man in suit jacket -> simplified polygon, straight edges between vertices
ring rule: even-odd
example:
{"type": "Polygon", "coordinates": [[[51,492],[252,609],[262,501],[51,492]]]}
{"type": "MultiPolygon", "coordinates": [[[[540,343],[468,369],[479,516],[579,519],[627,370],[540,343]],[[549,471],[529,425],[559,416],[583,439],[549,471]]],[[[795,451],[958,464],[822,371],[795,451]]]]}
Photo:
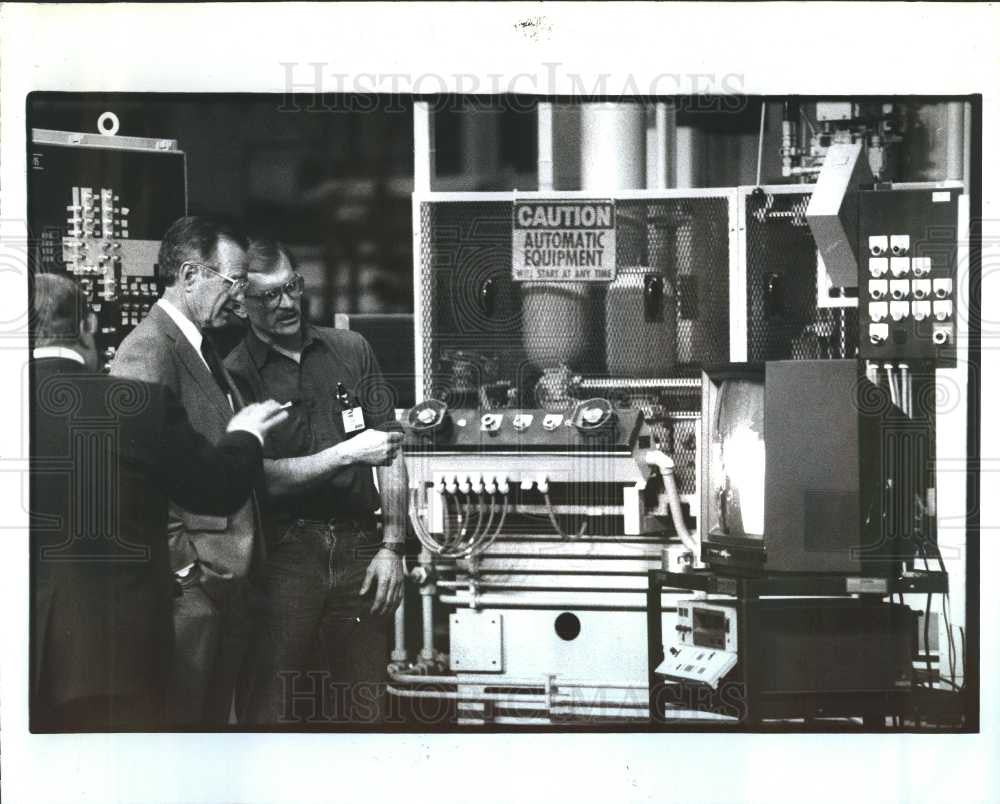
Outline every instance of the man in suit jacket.
{"type": "Polygon", "coordinates": [[[32,669],[31,721],[34,730],[78,730],[159,727],[166,670],[169,666],[173,637],[171,610],[173,590],[165,536],[168,494],[195,510],[222,516],[242,504],[260,470],[264,433],[287,417],[273,401],[245,408],[228,423],[226,434],[215,448],[191,427],[182,408],[164,388],[96,373],[95,316],[87,313],[80,289],[67,277],[45,274],[35,277],[33,299],[34,348],[31,365],[32,669]]]}
{"type": "MultiPolygon", "coordinates": [[[[226,423],[242,402],[212,344],[211,331],[230,322],[246,281],[246,240],[238,230],[205,217],[185,217],[174,222],[165,234],[158,254],[160,278],[167,287],[146,318],[124,339],[111,366],[111,374],[163,384],[176,394],[196,429],[214,443],[224,434],[226,423]]],[[[184,594],[174,603],[177,640],[169,704],[174,725],[220,726],[228,723],[235,684],[246,652],[250,633],[246,582],[256,550],[263,549],[258,537],[259,520],[254,497],[250,494],[239,509],[228,516],[206,516],[182,507],[176,499],[170,507],[170,558],[184,594]]]]}

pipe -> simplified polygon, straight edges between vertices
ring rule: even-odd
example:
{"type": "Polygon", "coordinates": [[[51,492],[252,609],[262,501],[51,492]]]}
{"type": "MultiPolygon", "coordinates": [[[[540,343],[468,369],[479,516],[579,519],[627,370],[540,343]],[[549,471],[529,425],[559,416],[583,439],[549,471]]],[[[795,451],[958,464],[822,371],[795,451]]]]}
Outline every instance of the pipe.
{"type": "MultiPolygon", "coordinates": [[[[421,585],[420,589],[421,601],[422,631],[422,647],[419,655],[421,660],[428,661],[433,661],[434,657],[433,638],[434,634],[433,627],[433,616],[434,598],[436,591],[434,583],[429,582],[421,585]]],[[[425,549],[421,551],[419,558],[420,563],[425,566],[431,563],[432,559],[430,552],[425,549]]],[[[428,574],[428,578],[433,577],[428,574]]]]}
{"type": "Polygon", "coordinates": [[[549,710],[552,704],[561,705],[571,704],[582,707],[593,707],[600,706],[608,708],[610,718],[615,710],[628,709],[646,710],[648,703],[625,701],[617,701],[609,702],[601,698],[585,699],[578,699],[574,696],[554,693],[550,696],[535,694],[524,694],[516,695],[497,693],[471,693],[431,690],[408,690],[388,685],[387,690],[389,694],[405,698],[420,698],[434,700],[452,700],[469,703],[478,702],[515,703],[544,703],[549,710]]]}
{"type": "Polygon", "coordinates": [[[659,469],[668,498],[668,502],[672,518],[677,534],[684,545],[696,556],[698,555],[698,548],[684,521],[680,498],[674,475],[674,463],[672,459],[660,450],[648,450],[643,457],[648,465],[659,469]]]}
{"type": "Polygon", "coordinates": [[[435,155],[435,147],[433,123],[428,102],[424,101],[415,101],[414,107],[414,192],[425,192],[431,190],[431,184],[434,173],[435,155]]]}
{"type": "Polygon", "coordinates": [[[547,192],[554,189],[553,127],[553,105],[549,102],[538,102],[537,107],[537,154],[538,190],[547,192]]]}
{"type": "Polygon", "coordinates": [[[897,407],[901,407],[899,396],[893,371],[893,366],[887,363],[883,366],[886,372],[889,387],[891,402],[897,407]]]}
{"type": "Polygon", "coordinates": [[[405,614],[406,606],[405,577],[404,580],[404,592],[395,612],[394,617],[394,640],[393,649],[391,653],[391,660],[394,662],[405,662],[408,658],[405,641],[405,614]]]}
{"type": "Polygon", "coordinates": [[[756,181],[755,186],[760,188],[761,184],[762,157],[763,151],[763,144],[765,125],[766,101],[762,100],[761,107],[757,154],[756,181]]]}
{"type": "Polygon", "coordinates": [[[523,608],[528,607],[569,609],[591,607],[612,610],[645,611],[646,593],[641,590],[627,590],[611,592],[583,592],[578,595],[592,595],[590,602],[559,596],[548,597],[546,592],[531,590],[520,592],[495,593],[488,592],[467,596],[460,593],[451,595],[440,595],[437,600],[444,605],[450,605],[467,608],[497,607],[504,606],[523,608]],[[631,601],[622,601],[615,599],[622,595],[629,595],[635,599],[631,601]]]}
{"type": "MultiPolygon", "coordinates": [[[[401,672],[389,666],[390,681],[401,684],[442,684],[458,686],[464,684],[481,686],[487,684],[513,687],[522,686],[535,688],[547,686],[546,678],[527,678],[509,677],[505,675],[465,674],[461,677],[451,674],[425,675],[401,672]]],[[[627,690],[644,690],[649,688],[646,683],[604,683],[571,678],[569,679],[560,679],[553,685],[559,688],[585,688],[627,690]]]]}
{"type": "Polygon", "coordinates": [[[619,189],[641,189],[645,187],[646,154],[645,111],[642,103],[584,103],[581,107],[581,189],[608,191],[619,189]]]}

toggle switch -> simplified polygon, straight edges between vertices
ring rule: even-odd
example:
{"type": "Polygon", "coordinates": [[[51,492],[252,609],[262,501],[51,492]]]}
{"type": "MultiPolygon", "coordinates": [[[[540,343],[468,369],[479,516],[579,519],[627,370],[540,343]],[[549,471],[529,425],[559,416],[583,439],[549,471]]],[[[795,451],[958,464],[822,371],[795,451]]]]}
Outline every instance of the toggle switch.
{"type": "Polygon", "coordinates": [[[877,278],[883,276],[888,272],[889,266],[888,258],[882,257],[871,257],[869,260],[869,272],[872,277],[877,278]]]}
{"type": "Polygon", "coordinates": [[[934,296],[939,299],[943,299],[951,295],[952,291],[952,281],[949,277],[944,279],[933,279],[933,288],[934,296]]]}
{"type": "Polygon", "coordinates": [[[890,249],[893,255],[900,256],[907,254],[909,250],[910,242],[909,235],[890,235],[890,249]]]}
{"type": "Polygon", "coordinates": [[[888,324],[869,324],[869,340],[874,345],[880,345],[886,342],[889,336],[889,328],[888,324]]]}
{"type": "Polygon", "coordinates": [[[920,279],[912,281],[912,294],[915,299],[922,300],[930,297],[932,287],[930,279],[920,279]]]}
{"type": "Polygon", "coordinates": [[[951,318],[953,310],[952,301],[950,300],[946,300],[942,301],[933,301],[933,312],[935,320],[940,321],[946,321],[951,318]]]}
{"type": "Polygon", "coordinates": [[[932,268],[931,257],[913,257],[911,260],[911,270],[914,276],[919,277],[925,276],[929,274],[932,268]]]}
{"type": "Polygon", "coordinates": [[[894,301],[890,303],[890,316],[893,321],[899,322],[908,317],[910,310],[910,304],[906,301],[894,301]]]}
{"type": "Polygon", "coordinates": [[[888,283],[884,280],[869,280],[868,286],[870,297],[876,301],[884,299],[887,295],[888,291],[888,283]]]}
{"type": "Polygon", "coordinates": [[[868,240],[869,250],[872,256],[880,256],[885,254],[888,250],[889,246],[888,237],[884,236],[869,236],[868,240]]]}
{"type": "Polygon", "coordinates": [[[912,305],[912,312],[913,318],[917,321],[923,321],[931,315],[931,303],[928,301],[915,301],[912,305]]]}
{"type": "Polygon", "coordinates": [[[907,257],[893,257],[889,259],[890,265],[890,271],[894,277],[901,277],[907,275],[910,270],[910,259],[907,257]]]}
{"type": "Polygon", "coordinates": [[[889,284],[891,298],[895,300],[900,300],[908,297],[910,288],[908,280],[891,280],[889,284]]]}
{"type": "Polygon", "coordinates": [[[888,314],[888,304],[885,302],[870,302],[868,306],[870,319],[875,322],[881,322],[888,314]]]}

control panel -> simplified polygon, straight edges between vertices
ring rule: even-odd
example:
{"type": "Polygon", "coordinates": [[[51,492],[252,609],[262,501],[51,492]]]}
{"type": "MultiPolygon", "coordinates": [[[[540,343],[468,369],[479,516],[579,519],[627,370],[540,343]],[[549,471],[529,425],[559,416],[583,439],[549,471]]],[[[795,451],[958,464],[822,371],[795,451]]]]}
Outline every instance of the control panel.
{"type": "Polygon", "coordinates": [[[144,318],[161,293],[157,265],[159,240],[172,222],[186,213],[186,169],[184,156],[174,141],[33,129],[29,186],[29,225],[34,246],[32,255],[34,271],[65,273],[77,278],[98,321],[97,344],[102,365],[106,370],[121,340],[144,318]]]}
{"type": "Polygon", "coordinates": [[[886,189],[860,192],[859,209],[859,284],[860,357],[872,360],[930,360],[947,365],[955,361],[956,311],[955,293],[958,232],[958,189],[886,189]]]}
{"type": "Polygon", "coordinates": [[[594,451],[631,454],[635,446],[649,448],[649,435],[641,435],[643,420],[641,411],[614,408],[606,399],[593,399],[581,402],[571,410],[561,413],[530,409],[497,409],[485,411],[470,409],[449,410],[445,404],[437,400],[427,400],[408,411],[404,419],[407,436],[404,450],[415,453],[441,451],[470,452],[511,452],[594,451]]]}
{"type": "Polygon", "coordinates": [[[703,683],[715,689],[728,672],[738,663],[737,613],[734,607],[698,600],[679,601],[673,643],[666,648],[664,661],[656,668],[656,673],[668,677],[703,683]]]}

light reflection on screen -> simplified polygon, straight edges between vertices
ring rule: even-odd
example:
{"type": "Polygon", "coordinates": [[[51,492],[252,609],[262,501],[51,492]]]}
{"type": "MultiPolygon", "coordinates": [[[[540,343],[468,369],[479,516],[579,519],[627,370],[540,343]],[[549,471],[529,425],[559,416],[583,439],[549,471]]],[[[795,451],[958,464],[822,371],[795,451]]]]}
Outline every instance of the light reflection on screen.
{"type": "Polygon", "coordinates": [[[764,529],[764,483],[765,461],[764,426],[764,386],[762,381],[733,379],[723,381],[718,392],[711,444],[709,527],[712,533],[762,540],[764,529]]]}

